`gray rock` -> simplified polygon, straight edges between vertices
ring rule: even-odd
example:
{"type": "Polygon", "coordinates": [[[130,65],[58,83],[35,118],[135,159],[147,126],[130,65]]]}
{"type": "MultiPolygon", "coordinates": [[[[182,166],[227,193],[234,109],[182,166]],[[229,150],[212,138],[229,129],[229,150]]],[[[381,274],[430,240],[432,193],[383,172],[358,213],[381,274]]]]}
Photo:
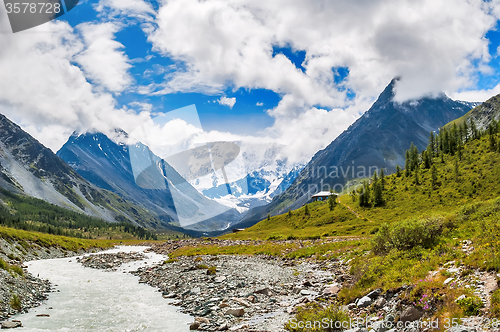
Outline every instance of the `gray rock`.
{"type": "Polygon", "coordinates": [[[304,296],[310,295],[312,293],[308,290],[306,290],[304,289],[300,291],[300,294],[304,296]]]}
{"type": "Polygon", "coordinates": [[[218,276],[220,277],[216,277],[215,280],[216,283],[220,283],[226,280],[226,276],[218,276]]]}
{"type": "Polygon", "coordinates": [[[5,321],[1,323],[1,329],[8,329],[22,327],[22,323],[19,321],[5,321]]]}
{"type": "Polygon", "coordinates": [[[229,308],[226,312],[225,314],[227,315],[231,315],[236,317],[240,317],[244,315],[244,312],[245,314],[244,308],[229,308]]]}
{"type": "Polygon", "coordinates": [[[403,311],[400,316],[400,321],[404,322],[402,323],[411,322],[419,319],[423,316],[424,312],[420,309],[414,306],[410,306],[403,311]]]}
{"type": "Polygon", "coordinates": [[[271,296],[272,294],[272,293],[271,289],[267,288],[263,288],[265,289],[261,289],[254,292],[256,294],[262,294],[267,296],[271,296]]]}
{"type": "Polygon", "coordinates": [[[364,308],[370,306],[373,302],[374,301],[370,298],[366,296],[362,298],[357,302],[357,307],[360,308],[364,308]]]}
{"type": "Polygon", "coordinates": [[[373,291],[366,295],[368,297],[372,299],[373,300],[374,300],[381,295],[382,291],[381,289],[377,289],[373,291]]]}
{"type": "Polygon", "coordinates": [[[196,330],[200,327],[201,323],[196,321],[192,323],[189,328],[191,330],[196,330]]]}

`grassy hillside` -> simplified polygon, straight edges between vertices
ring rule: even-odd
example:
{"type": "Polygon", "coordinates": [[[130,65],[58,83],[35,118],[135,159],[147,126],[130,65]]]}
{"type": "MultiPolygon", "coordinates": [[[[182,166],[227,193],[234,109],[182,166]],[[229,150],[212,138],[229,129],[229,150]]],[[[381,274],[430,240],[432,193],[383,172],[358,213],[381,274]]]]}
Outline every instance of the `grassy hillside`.
{"type": "Polygon", "coordinates": [[[288,237],[306,238],[315,237],[354,235],[369,235],[375,233],[382,223],[390,223],[416,217],[424,217],[439,214],[453,214],[465,204],[489,200],[500,196],[500,153],[491,149],[488,135],[479,139],[468,142],[461,151],[462,159],[457,155],[445,154],[432,158],[432,163],[436,169],[436,184],[432,185],[432,169],[421,164],[418,168],[418,183],[416,183],[415,172],[406,177],[403,170],[400,175],[394,174],[385,177],[383,196],[385,202],[382,206],[360,207],[358,195],[343,194],[331,212],[327,202],[316,202],[308,204],[310,215],[305,214],[305,207],[291,211],[291,215],[285,214],[266,219],[245,231],[222,236],[226,238],[243,239],[284,239],[288,237]]]}

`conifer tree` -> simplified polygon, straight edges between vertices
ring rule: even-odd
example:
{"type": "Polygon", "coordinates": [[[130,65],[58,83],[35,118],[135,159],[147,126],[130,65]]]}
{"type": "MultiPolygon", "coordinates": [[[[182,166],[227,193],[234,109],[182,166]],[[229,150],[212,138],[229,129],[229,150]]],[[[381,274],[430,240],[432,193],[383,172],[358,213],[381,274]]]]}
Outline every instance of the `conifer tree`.
{"type": "Polygon", "coordinates": [[[401,176],[401,169],[399,165],[396,165],[396,176],[399,177],[401,176]]]}
{"type": "Polygon", "coordinates": [[[422,153],[422,157],[424,165],[424,168],[429,169],[431,165],[431,158],[430,158],[428,153],[427,150],[424,150],[422,153]]]}
{"type": "Polygon", "coordinates": [[[310,214],[309,209],[307,204],[305,205],[304,214],[307,216],[311,215],[310,214]]]}
{"type": "Polygon", "coordinates": [[[373,184],[373,205],[376,206],[380,206],[384,203],[383,196],[383,192],[381,182],[382,181],[378,181],[373,184]]]}
{"type": "Polygon", "coordinates": [[[406,151],[405,164],[405,175],[407,178],[410,174],[410,154],[409,150],[406,151]]]}
{"type": "Polygon", "coordinates": [[[385,188],[385,175],[384,170],[382,167],[380,170],[380,181],[382,190],[386,189],[385,188]]]}
{"type": "Polygon", "coordinates": [[[427,153],[430,158],[433,158],[435,151],[435,137],[433,132],[430,133],[429,141],[427,149],[427,153]]]}
{"type": "Polygon", "coordinates": [[[288,209],[288,217],[291,218],[292,217],[292,213],[290,209],[288,209]]]}
{"type": "Polygon", "coordinates": [[[418,175],[419,171],[418,168],[416,168],[414,174],[415,172],[415,184],[418,185],[420,184],[419,179],[419,173],[418,175]]]}
{"type": "Polygon", "coordinates": [[[455,158],[454,171],[455,177],[455,181],[458,182],[459,180],[459,167],[458,160],[459,159],[455,158]]]}
{"type": "Polygon", "coordinates": [[[432,165],[431,170],[431,180],[432,188],[435,189],[437,184],[437,171],[435,165],[432,165]]]}
{"type": "Polygon", "coordinates": [[[495,132],[496,124],[491,123],[488,129],[489,135],[490,149],[491,151],[495,151],[496,149],[496,143],[495,132]]]}
{"type": "Polygon", "coordinates": [[[271,218],[271,217],[269,213],[268,212],[267,218],[268,222],[271,218]]]}
{"type": "Polygon", "coordinates": [[[333,211],[334,208],[336,203],[336,194],[335,196],[332,189],[330,192],[330,195],[328,199],[329,207],[330,211],[333,211]]]}

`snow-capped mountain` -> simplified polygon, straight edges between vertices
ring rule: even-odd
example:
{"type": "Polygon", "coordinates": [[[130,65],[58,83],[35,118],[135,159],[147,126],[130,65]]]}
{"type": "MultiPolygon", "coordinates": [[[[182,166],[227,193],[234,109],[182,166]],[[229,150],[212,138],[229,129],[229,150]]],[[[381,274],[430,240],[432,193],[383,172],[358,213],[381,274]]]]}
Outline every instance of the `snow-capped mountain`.
{"type": "Polygon", "coordinates": [[[3,190],[44,200],[55,205],[111,222],[126,221],[143,226],[151,226],[150,219],[155,219],[148,212],[122,199],[118,196],[106,190],[103,190],[87,181],[50,150],[4,116],[0,114],[0,186],[3,190]]]}
{"type": "Polygon", "coordinates": [[[237,211],[207,198],[201,194],[186,181],[182,177],[169,163],[158,157],[146,146],[141,143],[126,144],[130,142],[115,142],[102,133],[73,134],[68,141],[56,154],[64,160],[83,177],[97,186],[107,189],[136,204],[147,210],[162,221],[162,225],[154,225],[158,228],[173,225],[202,232],[209,232],[227,229],[241,217],[237,211]]]}
{"type": "Polygon", "coordinates": [[[243,142],[236,142],[240,148],[240,154],[230,163],[224,167],[228,183],[226,184],[222,170],[216,171],[203,177],[190,181],[192,185],[206,196],[215,200],[220,203],[234,208],[243,213],[251,208],[267,204],[271,201],[274,196],[284,191],[293,181],[303,167],[305,163],[291,163],[285,155],[285,146],[276,143],[262,144],[243,142]]]}

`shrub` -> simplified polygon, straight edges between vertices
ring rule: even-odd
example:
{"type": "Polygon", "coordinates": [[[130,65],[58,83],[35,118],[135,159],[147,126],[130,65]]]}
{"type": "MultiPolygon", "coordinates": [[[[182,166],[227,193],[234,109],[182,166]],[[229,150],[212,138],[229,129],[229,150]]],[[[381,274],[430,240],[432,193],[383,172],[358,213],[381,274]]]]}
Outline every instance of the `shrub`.
{"type": "Polygon", "coordinates": [[[210,267],[207,270],[207,275],[215,275],[216,273],[216,267],[214,266],[210,267]]]}
{"type": "Polygon", "coordinates": [[[198,257],[195,258],[195,262],[199,262],[203,260],[203,258],[198,256],[198,257]]]}
{"type": "Polygon", "coordinates": [[[0,269],[2,269],[8,271],[9,269],[9,264],[4,261],[4,260],[0,258],[0,269]]]}
{"type": "Polygon", "coordinates": [[[24,272],[22,268],[21,267],[16,265],[12,265],[11,267],[11,271],[12,271],[20,276],[24,276],[24,272]]]}
{"type": "Polygon", "coordinates": [[[18,295],[14,294],[13,294],[10,301],[10,306],[14,309],[20,311],[21,309],[21,301],[18,295]]]}
{"type": "Polygon", "coordinates": [[[386,224],[382,224],[372,240],[372,250],[377,254],[389,252],[391,249],[408,250],[418,246],[427,247],[431,247],[435,245],[444,228],[444,218],[440,217],[429,218],[416,220],[408,220],[390,225],[386,224]]]}
{"type": "Polygon", "coordinates": [[[173,258],[167,260],[166,261],[165,259],[164,264],[168,264],[176,262],[177,262],[180,260],[173,258]]]}
{"type": "Polygon", "coordinates": [[[289,331],[314,332],[325,331],[327,332],[342,331],[342,327],[336,329],[335,325],[340,326],[344,323],[344,327],[349,325],[350,318],[345,312],[335,305],[332,305],[324,309],[316,303],[312,303],[303,308],[299,308],[296,317],[285,324],[285,329],[289,331]],[[326,327],[317,323],[323,321],[323,319],[333,323],[326,327]],[[305,326],[299,326],[299,322],[303,323],[305,326]],[[305,323],[309,322],[309,324],[305,323]]]}
{"type": "Polygon", "coordinates": [[[479,314],[479,309],[481,309],[484,305],[482,301],[479,297],[475,296],[470,296],[472,297],[468,297],[458,300],[457,303],[461,308],[463,310],[463,314],[466,316],[474,316],[479,314]]]}
{"type": "Polygon", "coordinates": [[[500,318],[500,289],[498,289],[492,293],[491,298],[491,312],[494,318],[500,318]]]}

